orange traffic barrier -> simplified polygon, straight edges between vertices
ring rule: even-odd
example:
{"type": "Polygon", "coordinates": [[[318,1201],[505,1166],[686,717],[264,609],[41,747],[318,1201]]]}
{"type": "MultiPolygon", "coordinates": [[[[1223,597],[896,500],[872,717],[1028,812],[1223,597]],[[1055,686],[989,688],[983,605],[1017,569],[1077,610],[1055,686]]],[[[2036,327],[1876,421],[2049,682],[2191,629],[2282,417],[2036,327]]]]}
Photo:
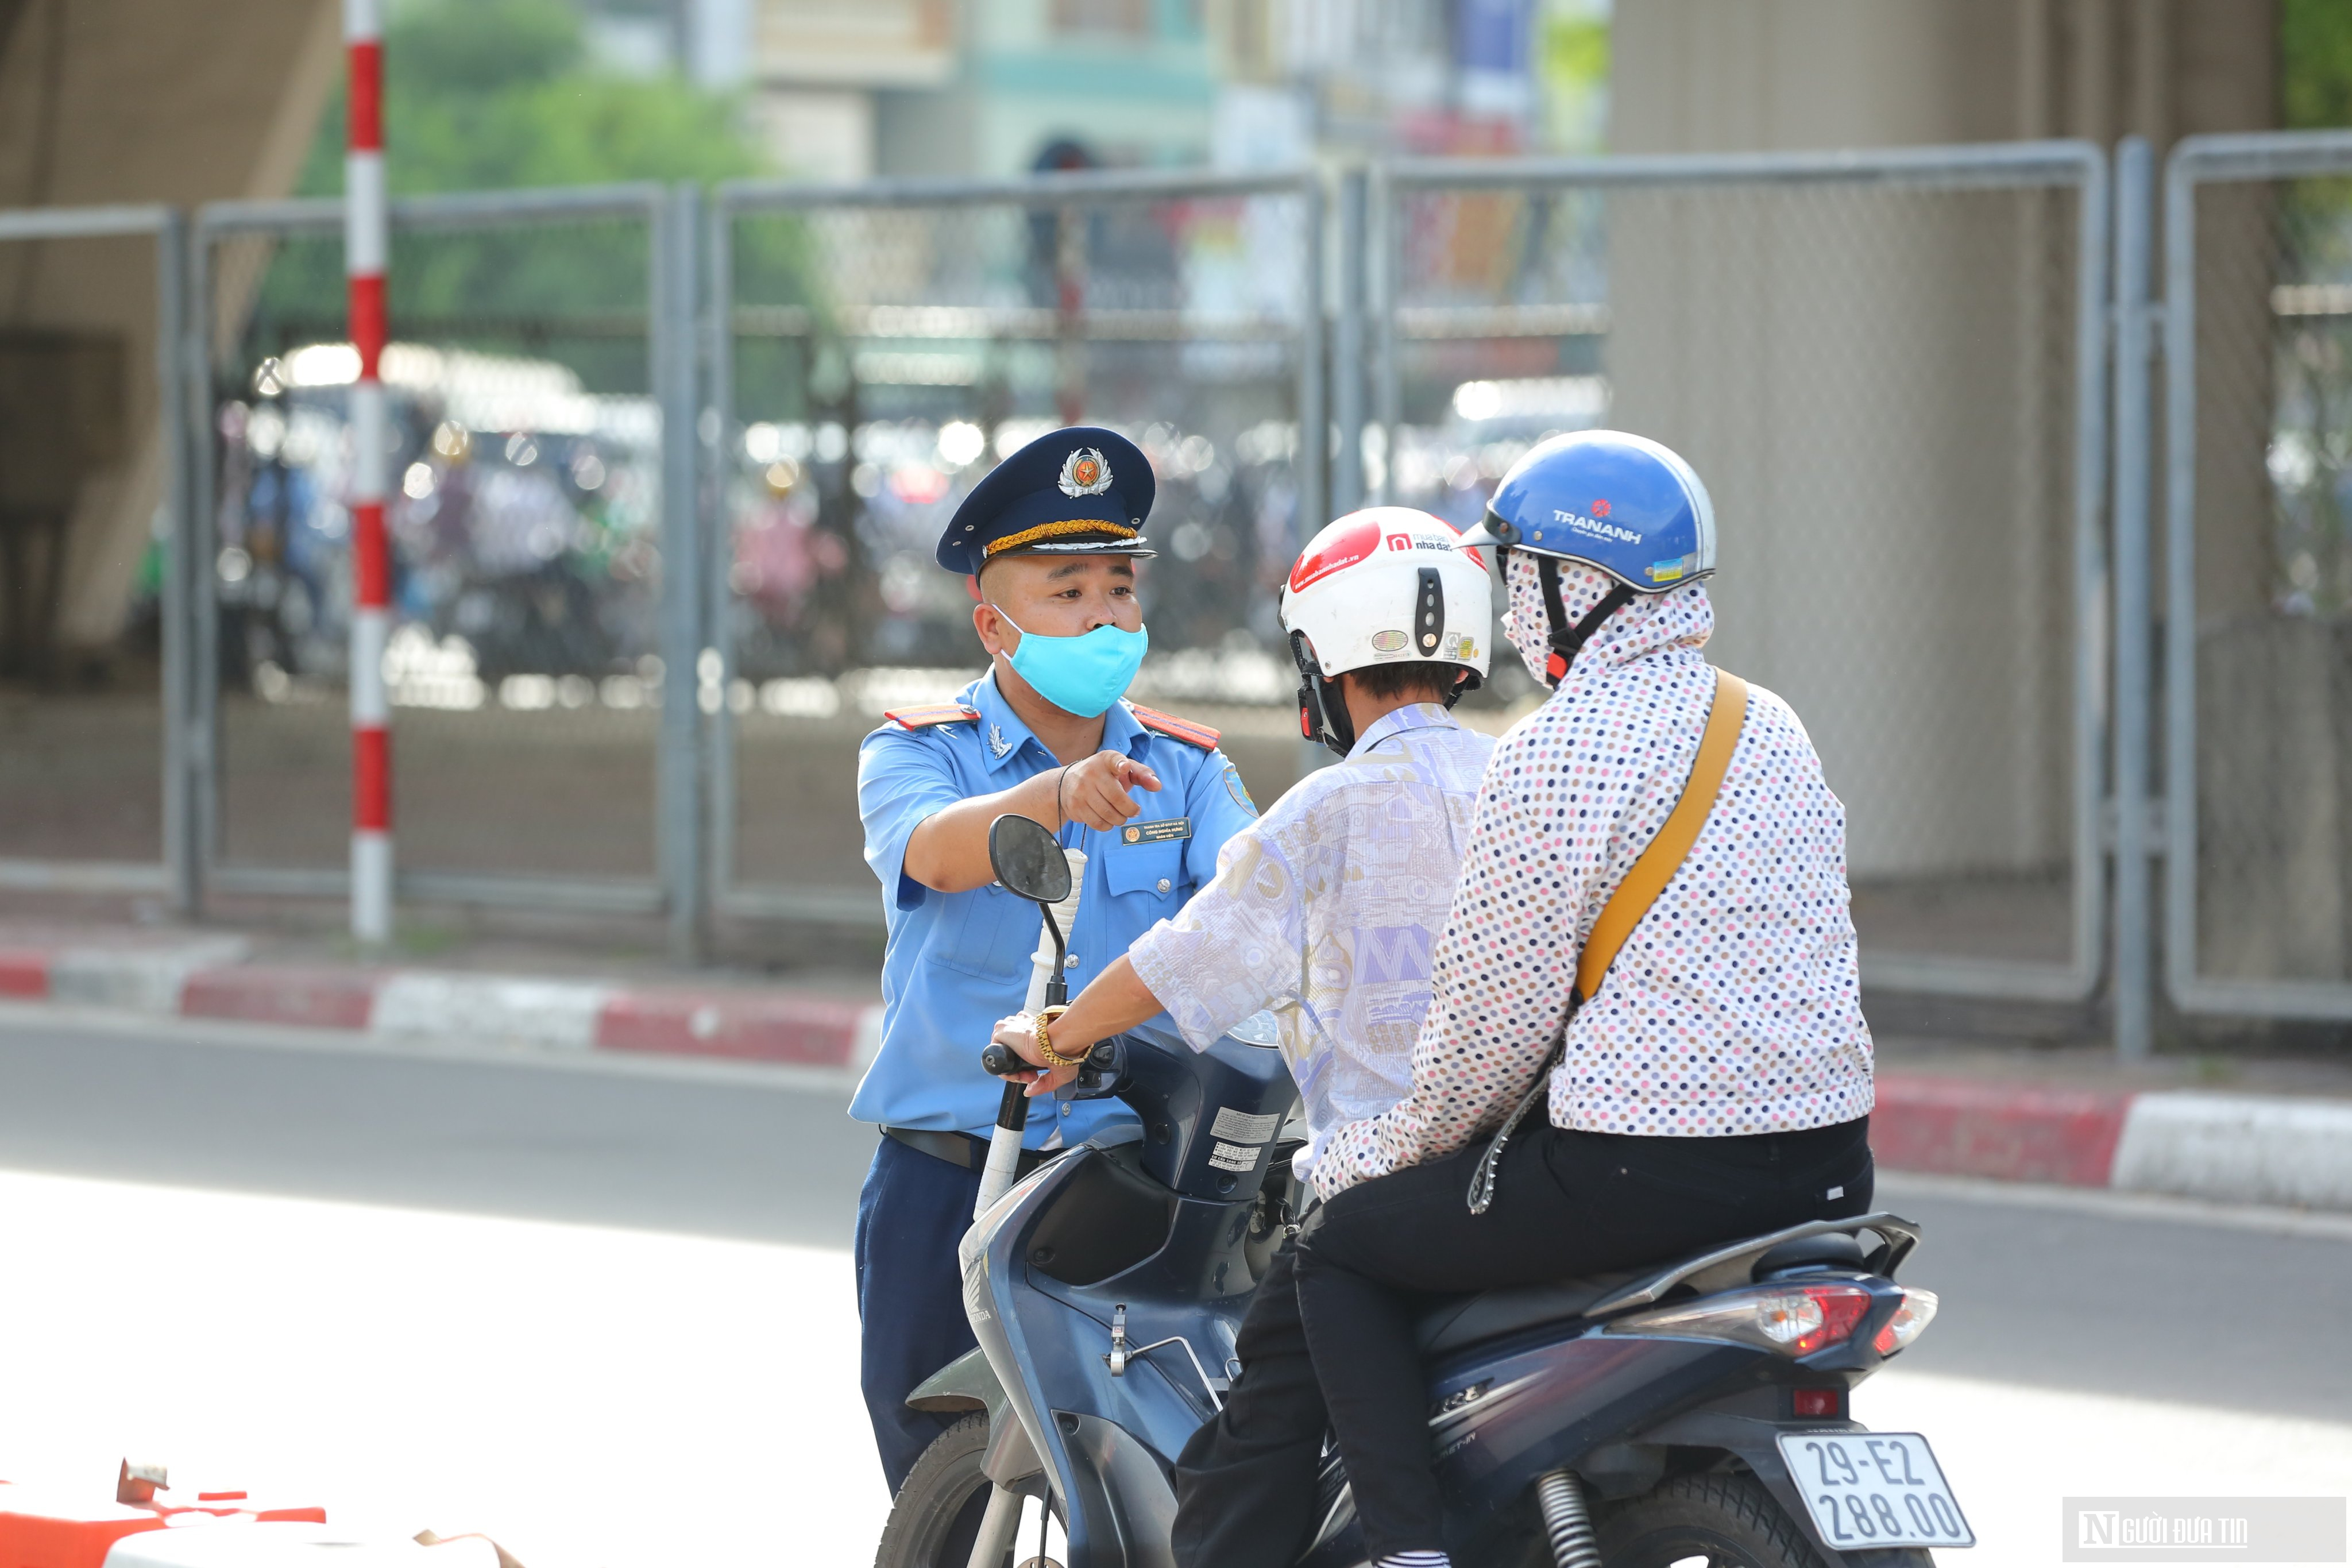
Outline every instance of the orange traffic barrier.
{"type": "Polygon", "coordinates": [[[101,1568],[111,1545],[126,1536],[166,1528],[173,1517],[206,1514],[222,1519],[325,1523],[323,1507],[258,1507],[242,1491],[197,1492],[188,1502],[168,1502],[157,1494],[170,1490],[163,1468],[123,1462],[112,1501],[0,1482],[0,1568],[101,1568]]]}

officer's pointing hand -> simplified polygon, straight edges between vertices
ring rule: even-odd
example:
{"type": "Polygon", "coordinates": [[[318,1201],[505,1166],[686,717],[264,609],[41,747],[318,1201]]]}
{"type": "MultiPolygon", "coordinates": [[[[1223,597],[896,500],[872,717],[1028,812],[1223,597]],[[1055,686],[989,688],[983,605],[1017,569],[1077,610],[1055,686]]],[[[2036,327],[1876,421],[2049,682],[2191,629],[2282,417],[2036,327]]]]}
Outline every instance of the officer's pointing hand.
{"type": "Polygon", "coordinates": [[[1152,769],[1118,751],[1103,750],[1066,768],[1058,786],[1058,805],[1065,818],[1098,830],[1116,830],[1142,810],[1129,791],[1137,786],[1156,793],[1162,785],[1152,769]]]}

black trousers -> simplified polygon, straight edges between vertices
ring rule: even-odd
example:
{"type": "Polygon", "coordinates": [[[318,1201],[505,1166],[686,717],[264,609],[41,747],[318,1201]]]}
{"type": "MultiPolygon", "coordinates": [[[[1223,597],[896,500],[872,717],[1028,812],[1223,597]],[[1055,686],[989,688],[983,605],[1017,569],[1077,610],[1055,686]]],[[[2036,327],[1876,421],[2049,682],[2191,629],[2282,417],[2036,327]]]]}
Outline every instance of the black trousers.
{"type": "Polygon", "coordinates": [[[976,1344],[964,1311],[957,1247],[971,1221],[982,1175],[883,1137],[861,1192],[854,1243],[855,1272],[861,1327],[861,1384],[886,1479],[894,1496],[926,1447],[957,1418],[908,1408],[904,1402],[913,1389],[976,1344]]]}
{"type": "Polygon", "coordinates": [[[1242,1365],[1219,1415],[1199,1429],[1180,1454],[1175,1477],[1177,1510],[1172,1534],[1174,1559],[1181,1568],[1292,1568],[1316,1523],[1316,1479],[1329,1418],[1303,1335],[1294,1282],[1295,1246],[1286,1242],[1260,1281],[1236,1336],[1236,1356],[1242,1365]]]}
{"type": "Polygon", "coordinates": [[[1301,1319],[1371,1557],[1444,1548],[1441,1500],[1428,1441],[1426,1384],[1413,1338],[1415,1317],[1428,1296],[1539,1282],[1666,1261],[1716,1244],[1818,1218],[1849,1217],[1867,1212],[1874,1179],[1865,1118],[1832,1127],[1758,1136],[1656,1138],[1593,1134],[1524,1123],[1505,1148],[1496,1193],[1485,1215],[1470,1215],[1465,1198],[1484,1144],[1348,1189],[1310,1216],[1297,1238],[1295,1271],[1301,1319]]]}

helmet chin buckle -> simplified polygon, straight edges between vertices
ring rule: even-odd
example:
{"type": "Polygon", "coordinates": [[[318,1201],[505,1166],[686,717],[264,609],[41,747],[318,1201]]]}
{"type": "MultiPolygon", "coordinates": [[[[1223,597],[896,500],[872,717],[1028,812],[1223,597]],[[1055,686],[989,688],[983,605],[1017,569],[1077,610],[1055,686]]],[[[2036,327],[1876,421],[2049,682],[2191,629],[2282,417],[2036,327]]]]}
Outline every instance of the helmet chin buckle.
{"type": "Polygon", "coordinates": [[[1610,616],[1634,596],[1634,589],[1616,582],[1598,604],[1573,626],[1569,625],[1559,581],[1559,560],[1548,553],[1537,556],[1538,574],[1546,608],[1549,653],[1545,670],[1554,690],[1565,679],[1581,647],[1610,616]]]}
{"type": "Polygon", "coordinates": [[[1355,740],[1353,723],[1342,697],[1331,681],[1322,674],[1319,663],[1303,632],[1294,630],[1289,633],[1290,646],[1301,677],[1298,699],[1302,739],[1320,742],[1344,759],[1351,752],[1355,740]]]}

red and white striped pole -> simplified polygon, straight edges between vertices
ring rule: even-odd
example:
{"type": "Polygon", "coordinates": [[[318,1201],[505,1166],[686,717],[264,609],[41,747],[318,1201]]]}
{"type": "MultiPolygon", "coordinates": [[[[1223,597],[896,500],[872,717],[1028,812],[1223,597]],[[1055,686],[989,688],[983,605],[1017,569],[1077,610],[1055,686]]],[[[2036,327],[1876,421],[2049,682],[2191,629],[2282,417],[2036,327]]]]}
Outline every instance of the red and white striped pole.
{"type": "Polygon", "coordinates": [[[388,709],[382,666],[389,632],[389,556],[384,513],[388,484],[388,417],[379,369],[386,337],[385,281],[388,226],[382,132],[381,0],[342,0],[349,75],[345,239],[350,333],[360,361],[350,405],[353,454],[350,489],[353,586],[349,680],[352,741],[352,931],[362,944],[383,944],[391,936],[393,862],[388,709]]]}

